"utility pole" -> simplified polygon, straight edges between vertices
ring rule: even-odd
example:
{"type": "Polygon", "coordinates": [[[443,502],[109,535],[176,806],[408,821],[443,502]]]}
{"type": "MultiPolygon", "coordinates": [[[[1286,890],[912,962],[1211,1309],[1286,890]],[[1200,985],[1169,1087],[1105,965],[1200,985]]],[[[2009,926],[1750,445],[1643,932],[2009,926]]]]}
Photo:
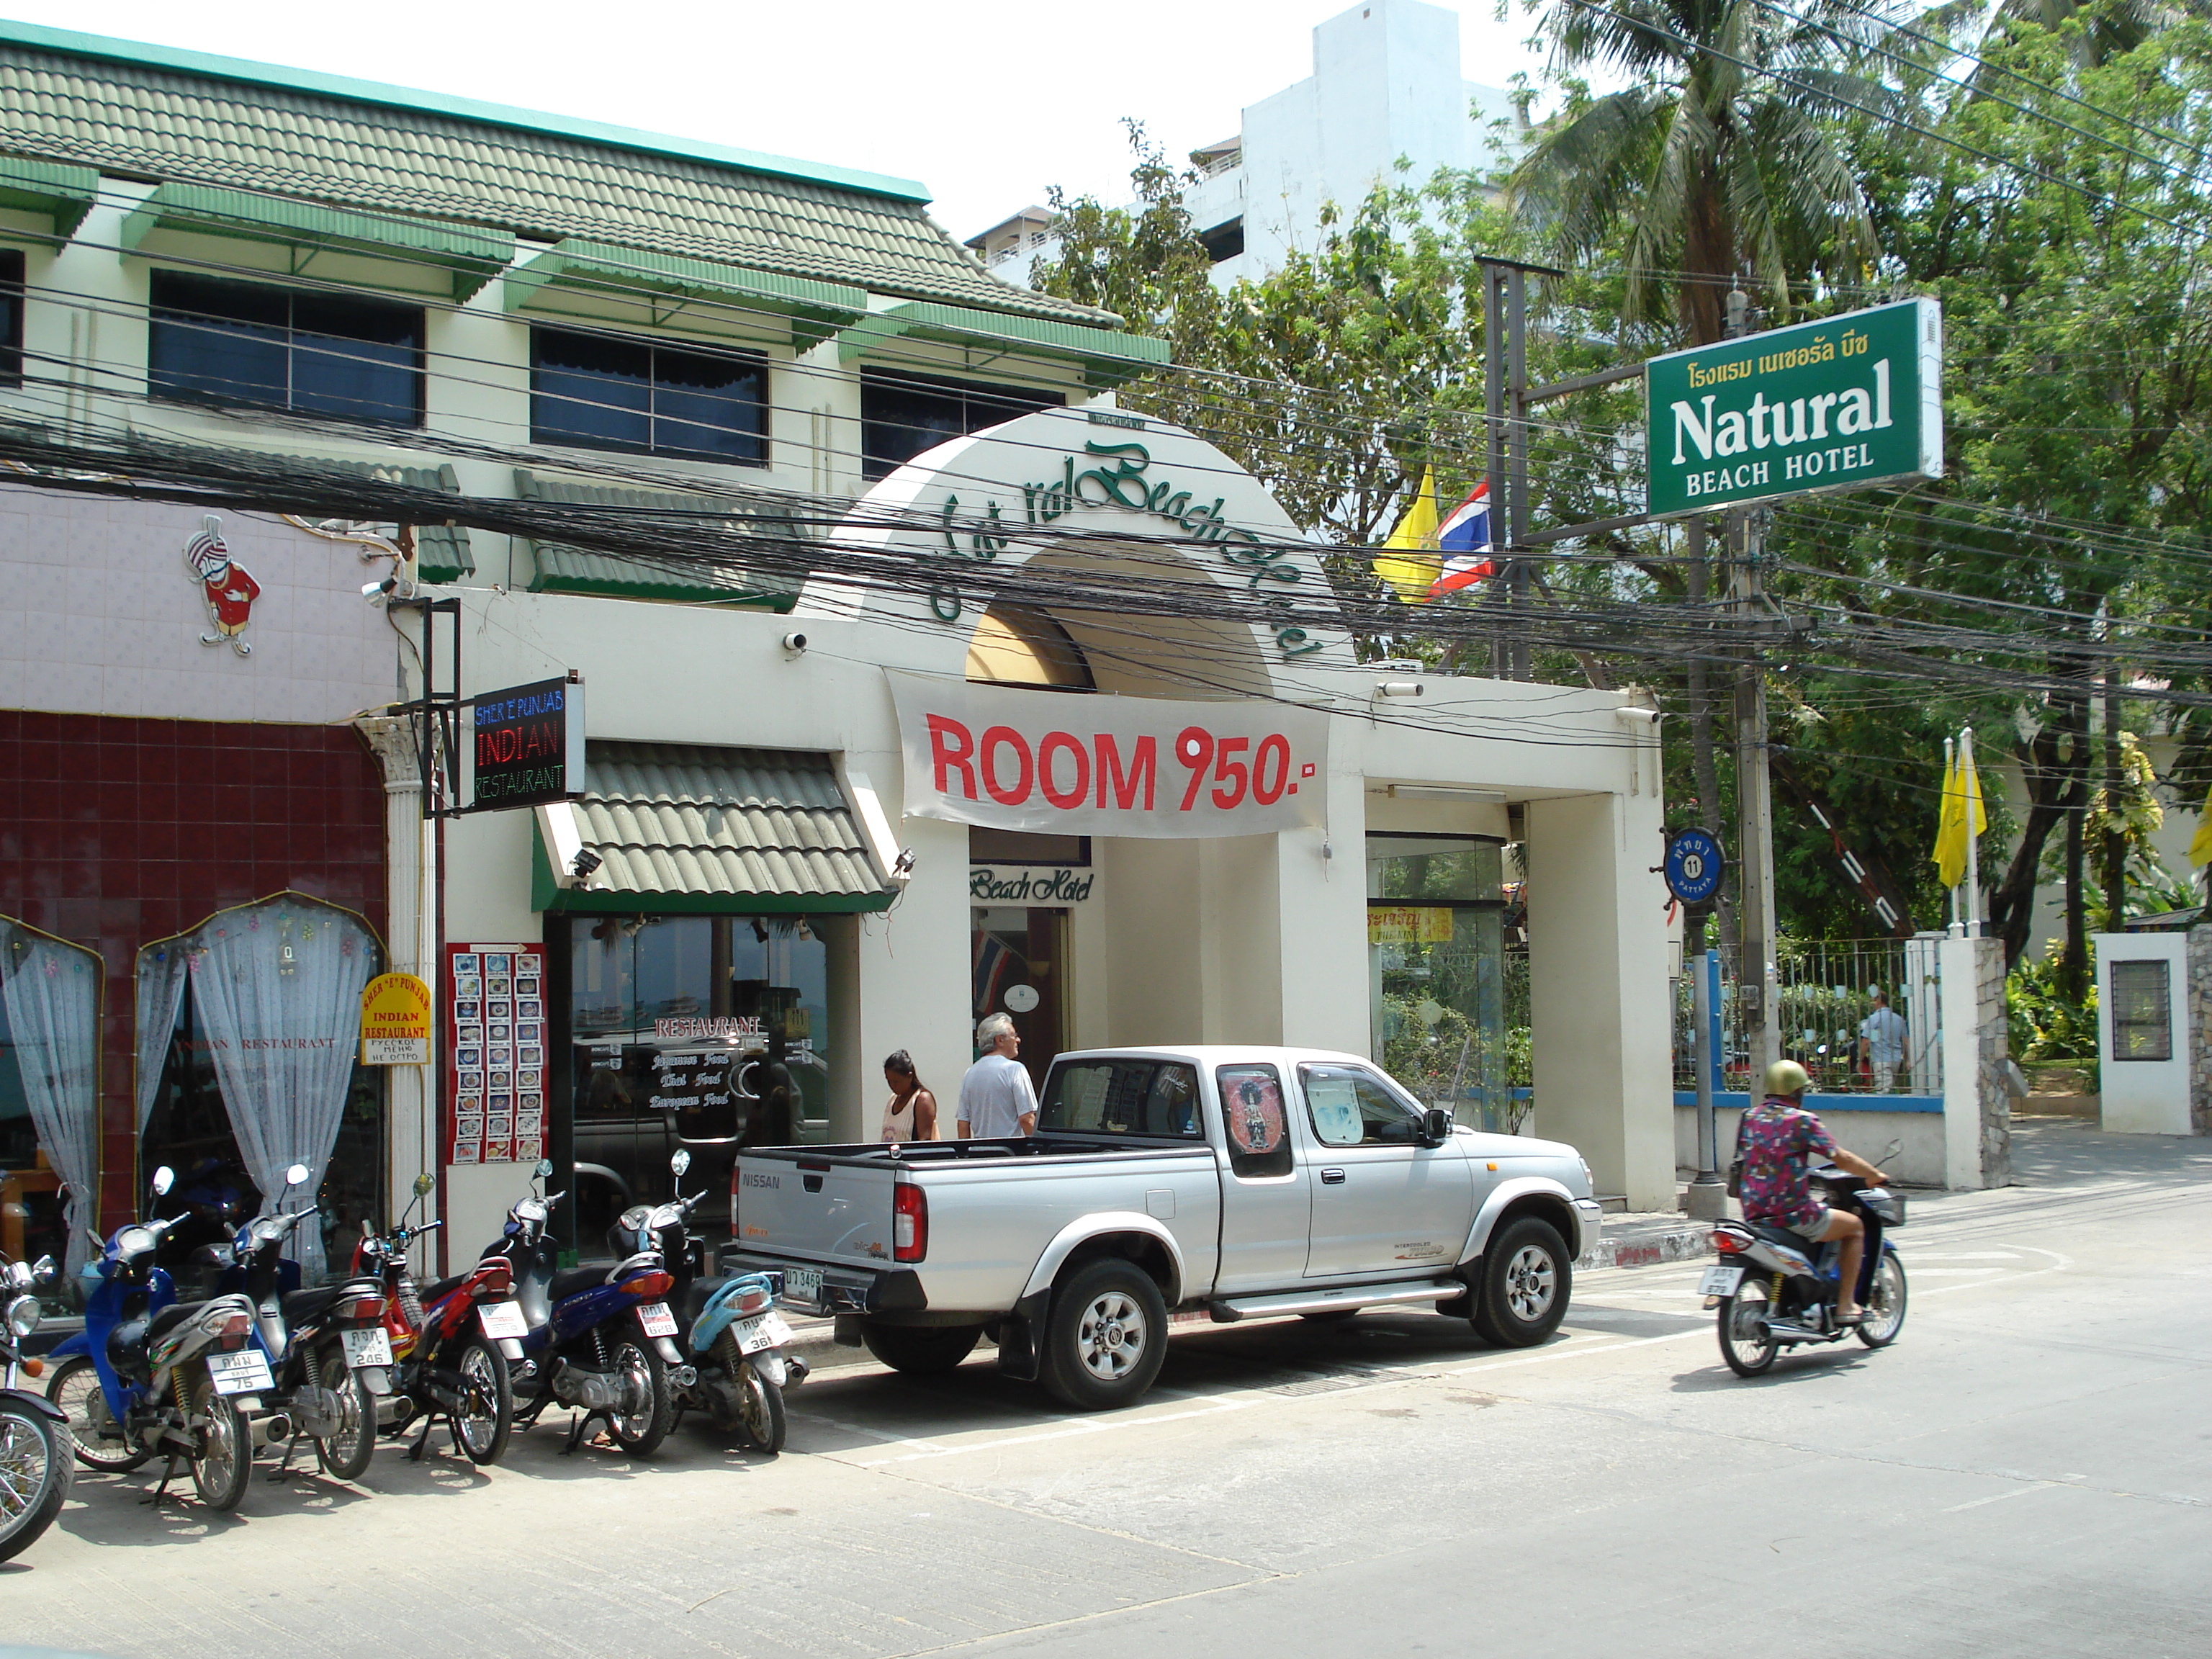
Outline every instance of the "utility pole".
{"type": "MultiPolygon", "coordinates": [[[[1739,936],[1738,994],[1753,1099],[1757,1098],[1766,1068],[1781,1056],[1776,999],[1771,994],[1771,955],[1776,931],[1768,716],[1762,659],[1755,645],[1748,645],[1737,674],[1735,701],[1738,802],[1739,936]]],[[[1771,513],[1755,507],[1734,508],[1728,515],[1732,598],[1738,627],[1748,636],[1764,617],[1764,543],[1771,513]]],[[[1735,339],[1757,327],[1747,295],[1739,288],[1728,295],[1728,336],[1735,339]]]]}
{"type": "Polygon", "coordinates": [[[1529,274],[1559,275],[1551,268],[1486,259],[1481,263],[1485,325],[1486,399],[1490,492],[1491,556],[1504,573],[1508,622],[1493,655],[1492,672],[1501,678],[1525,681],[1534,678],[1531,639],[1532,574],[1527,557],[1529,507],[1528,466],[1530,393],[1527,364],[1527,281],[1529,274]]]}
{"type": "MultiPolygon", "coordinates": [[[[2124,917],[2126,880],[2124,866],[2125,847],[2119,817],[2124,788],[2124,760],[2120,727],[2121,712],[2120,668],[2116,658],[2108,656],[2105,676],[2103,705],[2106,818],[2102,850],[2105,866],[2105,897],[2107,911],[2106,932],[2120,933],[2124,917]]],[[[2117,603],[2107,599],[2106,630],[2108,647],[2117,645],[2117,603]]]]}

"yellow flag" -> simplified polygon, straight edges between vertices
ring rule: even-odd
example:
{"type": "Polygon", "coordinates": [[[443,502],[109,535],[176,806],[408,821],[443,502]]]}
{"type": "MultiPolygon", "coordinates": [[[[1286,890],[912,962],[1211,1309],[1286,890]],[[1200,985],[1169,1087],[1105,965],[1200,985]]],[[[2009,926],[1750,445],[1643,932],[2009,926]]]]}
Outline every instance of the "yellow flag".
{"type": "Polygon", "coordinates": [[[1372,561],[1373,573],[1391,586],[1403,603],[1416,604],[1425,601],[1442,571],[1442,554],[1437,550],[1440,516],[1432,467],[1425,467],[1419,492],[1383,545],[1390,552],[1372,561]]]}
{"type": "Polygon", "coordinates": [[[2208,792],[2207,799],[2200,812],[2200,823],[2187,850],[2187,856],[2192,866],[2202,866],[2212,860],[2212,792],[2208,792]]]}
{"type": "Polygon", "coordinates": [[[1964,754],[1954,750],[1948,759],[1934,860],[1938,865],[1940,876],[1946,888],[1956,886],[1964,879],[1967,860],[1969,838],[1986,831],[1987,823],[1976,770],[1966,764],[1964,754]]]}

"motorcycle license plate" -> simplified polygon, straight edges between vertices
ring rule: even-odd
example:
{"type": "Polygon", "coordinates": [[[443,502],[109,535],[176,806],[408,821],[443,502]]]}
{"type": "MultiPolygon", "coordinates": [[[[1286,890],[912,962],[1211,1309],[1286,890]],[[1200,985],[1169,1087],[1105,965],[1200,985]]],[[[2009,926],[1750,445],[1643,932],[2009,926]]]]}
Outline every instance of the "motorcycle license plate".
{"type": "Polygon", "coordinates": [[[641,1304],[639,1310],[644,1331],[647,1335],[656,1337],[672,1337],[678,1333],[677,1321],[665,1303],[641,1304]]]}
{"type": "Polygon", "coordinates": [[[484,1336],[493,1339],[521,1339],[528,1334],[528,1322],[518,1303],[510,1300],[482,1304],[478,1309],[479,1322],[484,1336]]]}
{"type": "Polygon", "coordinates": [[[794,1335],[791,1328],[773,1310],[757,1316],[733,1322],[731,1328],[737,1340],[741,1355],[787,1345],[794,1335]]]}
{"type": "Polygon", "coordinates": [[[1702,1295],[1733,1296],[1746,1273],[1741,1266],[1717,1264],[1706,1269],[1699,1283],[1698,1293],[1702,1295]]]}
{"type": "Polygon", "coordinates": [[[783,1271],[783,1296],[789,1300],[811,1304],[819,1304],[822,1295],[822,1274],[818,1269],[805,1268],[787,1268],[783,1271]]]}
{"type": "Polygon", "coordinates": [[[234,1395],[273,1389],[273,1379],[264,1355],[258,1349],[247,1348],[231,1352],[210,1352],[205,1358],[210,1378],[216,1393],[225,1395],[234,1395]]]}
{"type": "Polygon", "coordinates": [[[394,1362],[387,1334],[380,1328],[343,1330],[341,1334],[349,1368],[387,1367],[394,1362]]]}

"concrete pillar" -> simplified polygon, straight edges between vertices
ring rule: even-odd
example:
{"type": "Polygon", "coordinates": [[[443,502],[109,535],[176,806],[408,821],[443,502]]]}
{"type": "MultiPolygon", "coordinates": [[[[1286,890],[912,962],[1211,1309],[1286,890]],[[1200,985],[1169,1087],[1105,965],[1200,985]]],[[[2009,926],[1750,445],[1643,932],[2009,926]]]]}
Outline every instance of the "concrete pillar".
{"type": "Polygon", "coordinates": [[[833,1142],[873,1137],[882,1103],[878,1063],[902,1047],[912,1054],[921,1077],[939,1099],[940,1136],[952,1138],[959,1082],[972,1058],[970,932],[967,827],[932,819],[908,817],[898,822],[899,842],[915,854],[913,878],[891,910],[861,917],[857,923],[857,1042],[860,1057],[860,1089],[833,1099],[830,1133],[833,1142]]]}
{"type": "MultiPolygon", "coordinates": [[[[382,768],[387,798],[387,879],[386,942],[389,971],[416,974],[432,988],[434,1028],[440,979],[433,956],[436,930],[428,924],[435,905],[434,825],[423,818],[421,767],[414,721],[406,716],[366,716],[354,720],[382,768]]],[[[394,1212],[406,1204],[410,1183],[418,1173],[436,1170],[438,1121],[436,1084],[434,1066],[392,1066],[387,1070],[386,1192],[394,1212]]]]}
{"type": "Polygon", "coordinates": [[[2212,1134],[2212,926],[2200,925],[2191,929],[2187,936],[2186,957],[2188,987],[2185,1005],[2185,1036],[2189,1045],[2191,1074],[2190,1133],[2197,1135],[2212,1134]]]}
{"type": "Polygon", "coordinates": [[[1670,1030],[1663,889],[1648,870],[1659,855],[1660,803],[1654,796],[1588,795],[1530,802],[1526,805],[1535,1134],[1574,1144],[1592,1167],[1600,1193],[1625,1194],[1633,1211],[1671,1211],[1676,1207],[1670,1030]]]}
{"type": "MultiPolygon", "coordinates": [[[[2008,1052],[2008,1022],[2004,1002],[2004,947],[1998,939],[1945,939],[1939,945],[1944,1082],[1944,1185],[1952,1189],[1970,1189],[2011,1184],[2009,1137],[2010,1095],[2003,1072],[2008,1052]]],[[[1858,1149],[1865,1155],[1878,1156],[1880,1148],[1858,1149]]]]}

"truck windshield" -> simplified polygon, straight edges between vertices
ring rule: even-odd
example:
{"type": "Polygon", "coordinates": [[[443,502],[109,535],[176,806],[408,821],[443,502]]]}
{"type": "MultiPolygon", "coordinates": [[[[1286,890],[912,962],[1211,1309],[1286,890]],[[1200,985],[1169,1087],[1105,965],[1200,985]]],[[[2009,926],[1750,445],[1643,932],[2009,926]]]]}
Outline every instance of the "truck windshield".
{"type": "Polygon", "coordinates": [[[1182,1063],[1139,1059],[1115,1059],[1056,1063],[1048,1080],[1037,1121],[1038,1130],[1199,1139],[1203,1138],[1194,1068],[1182,1063]]]}

